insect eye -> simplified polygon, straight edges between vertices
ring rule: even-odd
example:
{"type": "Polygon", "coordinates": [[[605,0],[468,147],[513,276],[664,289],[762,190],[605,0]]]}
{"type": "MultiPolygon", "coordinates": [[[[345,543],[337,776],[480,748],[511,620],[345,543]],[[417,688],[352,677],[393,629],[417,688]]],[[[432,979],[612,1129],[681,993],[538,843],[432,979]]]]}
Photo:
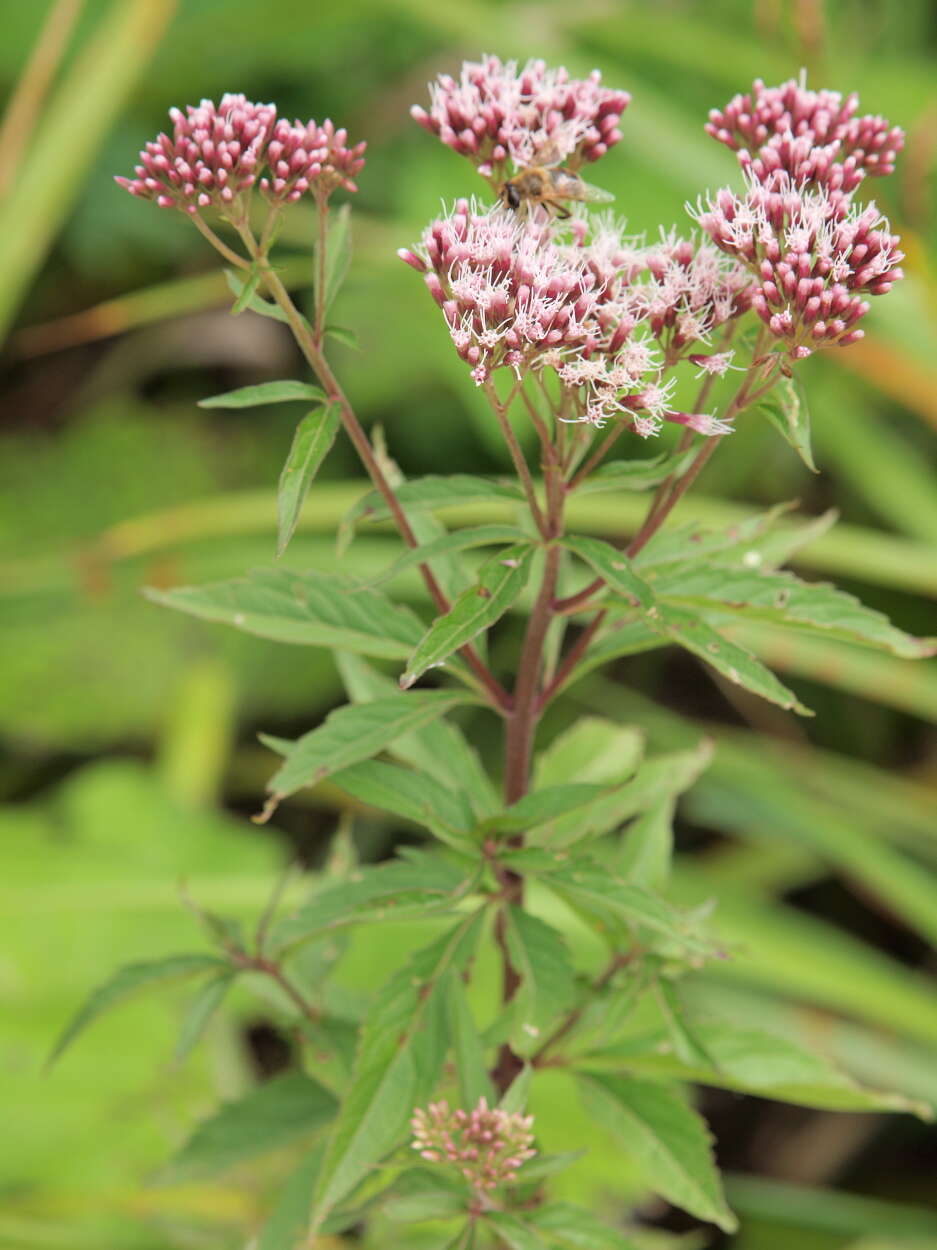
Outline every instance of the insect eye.
{"type": "Polygon", "coordinates": [[[518,209],[520,205],[520,197],[516,187],[510,184],[505,188],[507,203],[513,209],[518,209]]]}

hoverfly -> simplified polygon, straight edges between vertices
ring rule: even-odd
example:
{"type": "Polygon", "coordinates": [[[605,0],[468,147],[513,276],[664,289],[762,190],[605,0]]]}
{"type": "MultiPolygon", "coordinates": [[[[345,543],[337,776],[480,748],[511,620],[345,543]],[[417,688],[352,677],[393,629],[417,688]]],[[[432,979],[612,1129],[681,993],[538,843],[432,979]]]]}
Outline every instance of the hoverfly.
{"type": "Polygon", "coordinates": [[[498,196],[506,206],[518,212],[522,206],[540,205],[564,220],[572,215],[562,201],[577,202],[607,203],[615,199],[613,195],[584,181],[576,172],[558,167],[563,158],[546,146],[535,154],[533,163],[522,168],[504,183],[498,196]]]}

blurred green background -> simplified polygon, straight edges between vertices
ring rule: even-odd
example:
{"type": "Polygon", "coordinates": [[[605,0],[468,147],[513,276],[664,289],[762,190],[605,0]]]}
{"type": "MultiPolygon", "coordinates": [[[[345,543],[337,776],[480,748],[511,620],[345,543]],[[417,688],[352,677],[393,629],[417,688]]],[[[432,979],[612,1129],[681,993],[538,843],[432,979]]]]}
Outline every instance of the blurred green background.
{"type": "MultiPolygon", "coordinates": [[[[290,857],[318,864],[339,817],[336,794],[317,790],[282,808],[275,829],[251,825],[270,765],[255,732],[301,732],[341,698],[329,656],[237,635],[148,606],[139,589],[227,577],[274,559],[275,483],[298,411],[201,412],[198,398],[257,380],[300,375],[296,351],[282,327],[249,315],[234,319],[214,255],[180,216],[135,202],[113,184],[175,106],[237,90],[301,118],[330,116],[370,145],[354,213],[354,258],[337,317],[357,332],[364,352],[336,351],[337,366],[366,423],[378,423],[407,474],[505,468],[499,441],[422,285],[393,253],[414,241],[441,201],[482,190],[466,164],[410,122],[409,104],[425,101],[427,80],[487,51],[593,69],[633,93],[622,142],[595,173],[635,232],[688,224],[683,203],[735,177],[734,157],[702,134],[706,113],[759,76],[776,83],[806,67],[813,85],[861,92],[863,111],[882,112],[909,132],[897,175],[871,188],[906,240],[908,279],[874,307],[865,343],[805,365],[821,475],[813,478],[768,425],[751,418],[719,452],[681,516],[719,522],[792,498],[811,516],[837,507],[842,522],[801,555],[803,573],[834,578],[914,633],[937,633],[937,492],[933,473],[937,403],[937,250],[933,231],[937,129],[937,9],[932,0],[585,0],[579,3],[389,0],[64,0],[4,7],[0,75],[14,115],[0,135],[0,322],[7,333],[0,419],[0,1034],[5,1131],[0,1136],[0,1245],[14,1247],[237,1247],[262,1215],[283,1162],[278,1156],[210,1180],[161,1185],[158,1167],[217,1102],[292,1062],[276,1004],[235,996],[194,1057],[171,1060],[184,996],[142,1001],[99,1023],[49,1077],[39,1071],[52,1037],[89,988],[120,962],[198,946],[198,922],[179,904],[179,880],[204,905],[252,916],[290,857]]],[[[546,732],[587,709],[642,724],[662,747],[694,739],[678,709],[717,737],[716,762],[681,808],[679,898],[720,897],[719,923],[737,957],[698,982],[707,1010],[754,1020],[825,1050],[857,1078],[937,1104],[937,1000],[932,979],[937,933],[937,661],[919,664],[762,633],[744,636],[819,714],[808,724],[714,684],[687,656],[637,656],[575,690],[546,732]]],[[[633,1176],[595,1152],[570,1184],[613,1215],[638,1200],[650,1246],[732,1245],[737,1250],[937,1248],[936,1131],[908,1116],[832,1115],[702,1090],[743,1232],[721,1238],[642,1196],[633,1176]]],[[[333,528],[361,487],[348,446],[337,446],[312,494],[286,563],[335,567],[333,528]]],[[[299,288],[307,279],[311,216],[297,207],[282,238],[285,275],[299,288]]],[[[605,496],[577,522],[609,537],[630,532],[639,504],[605,496]]],[[[379,978],[414,938],[405,929],[352,959],[352,982],[379,978]]],[[[559,1080],[541,1115],[554,1140],[587,1129],[559,1080]]],[[[363,855],[383,856],[403,832],[364,814],[355,826],[363,855]]],[[[352,558],[362,571],[388,559],[395,542],[380,531],[358,541],[352,558]]]]}

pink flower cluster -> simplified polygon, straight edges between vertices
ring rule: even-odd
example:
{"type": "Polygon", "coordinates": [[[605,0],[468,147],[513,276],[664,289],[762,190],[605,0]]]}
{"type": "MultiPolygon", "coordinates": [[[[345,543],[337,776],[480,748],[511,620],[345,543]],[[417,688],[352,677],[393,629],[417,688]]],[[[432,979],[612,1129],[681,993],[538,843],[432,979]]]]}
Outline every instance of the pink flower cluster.
{"type": "Polygon", "coordinates": [[[757,282],[750,301],[756,313],[794,359],[809,356],[818,346],[851,344],[864,335],[858,323],[869,309],[868,296],[884,294],[902,276],[900,243],[874,205],[856,206],[852,195],[867,173],[890,173],[902,141],[902,133],[878,117],[853,118],[858,101],[852,96],[844,105],[836,93],[807,91],[803,85],[792,82],[771,90],[756,82],[753,96],[736,97],[722,113],[714,113],[707,129],[722,141],[736,147],[740,138],[760,145],[755,157],[740,151],[747,189],[742,196],[724,188],[694,212],[697,220],[719,249],[746,265],[757,282]]]}
{"type": "Polygon", "coordinates": [[[479,1191],[490,1191],[503,1184],[516,1182],[518,1169],[537,1153],[533,1148],[532,1117],[490,1108],[483,1097],[472,1111],[451,1110],[446,1101],[430,1104],[426,1110],[417,1109],[411,1121],[414,1137],[412,1147],[425,1160],[432,1163],[445,1163],[457,1169],[473,1188],[479,1191]]]}
{"type": "Polygon", "coordinates": [[[768,185],[773,175],[788,174],[796,185],[820,184],[832,191],[853,192],[866,175],[885,175],[893,172],[897,152],[904,146],[903,132],[878,115],[855,116],[859,96],[854,92],[844,100],[839,93],[823,90],[816,92],[807,89],[804,82],[792,79],[780,86],[768,88],[761,80],[755,80],[751,92],[735,96],[723,110],[712,110],[705,130],[711,135],[737,152],[743,168],[751,168],[760,184],[768,185]]]}
{"type": "Polygon", "coordinates": [[[507,161],[518,167],[546,160],[564,160],[570,169],[600,158],[622,138],[618,121],[631,100],[628,92],[602,87],[599,71],[594,71],[584,80],[571,79],[565,68],[549,70],[543,61],[532,60],[520,69],[517,63],[488,56],[479,62],[465,62],[458,80],[443,74],[430,86],[431,102],[429,111],[415,105],[410,111],[414,119],[455,151],[472,159],[483,176],[503,175],[507,161]]]}
{"type": "Polygon", "coordinates": [[[363,165],[364,142],[348,147],[347,134],[328,121],[321,125],[277,120],[275,106],[254,104],[241,95],[225,95],[217,106],[210,100],[169,113],[173,123],[172,137],[164,133],[145,145],[133,178],[116,177],[116,181],[134,196],[155,201],[161,207],[181,209],[193,215],[208,207],[229,211],[239,195],[250,190],[257,182],[272,203],[290,202],[310,190],[325,197],[338,186],[356,190],[353,178],[363,165]]]}

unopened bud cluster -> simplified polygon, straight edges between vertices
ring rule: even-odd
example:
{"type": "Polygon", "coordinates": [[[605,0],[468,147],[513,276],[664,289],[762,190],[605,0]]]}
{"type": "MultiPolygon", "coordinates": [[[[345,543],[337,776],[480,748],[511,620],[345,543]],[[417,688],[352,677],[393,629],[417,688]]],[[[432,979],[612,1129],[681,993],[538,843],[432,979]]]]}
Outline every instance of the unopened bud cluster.
{"type": "Polygon", "coordinates": [[[851,344],[864,335],[858,324],[870,308],[867,297],[886,293],[902,276],[900,243],[874,204],[858,206],[852,197],[867,175],[889,174],[903,142],[902,132],[878,116],[854,117],[859,102],[854,94],[845,101],[835,92],[811,92],[795,80],[773,89],[756,80],[751,94],[737,97],[722,110],[711,113],[708,132],[737,151],[747,187],[743,195],[724,188],[695,211],[698,222],[722,251],[745,264],[758,283],[750,299],[755,312],[794,359],[809,356],[818,346],[851,344]]]}
{"type": "Polygon", "coordinates": [[[478,1191],[490,1191],[501,1185],[515,1182],[519,1168],[537,1153],[533,1148],[532,1117],[489,1107],[483,1097],[473,1110],[451,1109],[446,1101],[429,1104],[428,1108],[415,1110],[411,1123],[414,1136],[412,1146],[426,1162],[448,1165],[456,1170],[478,1191]]]}
{"type": "Polygon", "coordinates": [[[185,110],[171,109],[172,136],[164,133],[145,145],[132,178],[117,177],[116,181],[134,196],[155,201],[161,207],[180,209],[194,215],[203,209],[214,208],[230,214],[256,184],[273,205],[295,201],[308,191],[323,199],[339,187],[355,192],[354,177],[364,165],[365,142],[349,146],[346,131],[325,123],[278,120],[275,105],[250,103],[243,95],[225,95],[217,106],[209,99],[185,110]]]}

